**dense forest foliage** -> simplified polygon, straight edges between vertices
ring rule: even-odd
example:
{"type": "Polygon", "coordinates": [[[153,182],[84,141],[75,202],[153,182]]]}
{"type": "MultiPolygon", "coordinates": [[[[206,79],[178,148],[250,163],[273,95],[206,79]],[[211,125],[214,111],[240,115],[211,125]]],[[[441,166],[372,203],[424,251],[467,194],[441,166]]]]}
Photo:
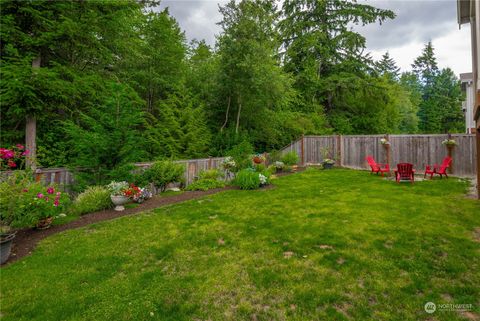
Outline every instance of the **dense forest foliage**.
{"type": "Polygon", "coordinates": [[[1,0],[1,146],[25,142],[25,125],[37,124],[36,141],[39,166],[79,166],[103,170],[117,169],[131,162],[170,158],[192,158],[221,155],[244,140],[250,142],[258,152],[280,148],[303,134],[443,133],[463,131],[463,117],[460,106],[461,94],[458,79],[450,69],[439,69],[431,43],[427,44],[412,65],[412,72],[401,73],[387,52],[380,61],[374,61],[366,51],[366,39],[351,28],[352,24],[380,23],[396,17],[393,12],[351,1],[329,0],[286,0],[281,3],[271,0],[232,1],[219,8],[223,17],[219,24],[222,30],[213,49],[202,40],[189,43],[179,25],[167,10],[159,11],[156,1],[21,1],[1,0]]]}

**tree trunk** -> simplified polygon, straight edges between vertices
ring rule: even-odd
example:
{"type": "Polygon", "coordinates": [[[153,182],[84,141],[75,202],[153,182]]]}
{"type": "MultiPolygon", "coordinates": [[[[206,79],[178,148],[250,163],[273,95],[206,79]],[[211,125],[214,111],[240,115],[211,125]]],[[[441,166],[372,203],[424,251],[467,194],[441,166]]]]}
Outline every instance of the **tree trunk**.
{"type": "MultiPolygon", "coordinates": [[[[37,125],[35,116],[30,114],[26,116],[25,142],[26,150],[29,150],[29,154],[26,158],[26,168],[30,168],[35,171],[36,167],[36,129],[37,125]]],[[[32,61],[32,69],[36,69],[40,68],[41,63],[41,59],[40,55],[32,61]]]]}
{"type": "Polygon", "coordinates": [[[241,100],[239,95],[238,100],[238,109],[236,122],[236,126],[235,133],[238,134],[240,118],[242,104],[241,106],[241,100]]]}
{"type": "Polygon", "coordinates": [[[231,97],[229,94],[228,99],[227,109],[226,111],[225,120],[220,130],[220,132],[223,132],[223,130],[226,126],[228,122],[229,115],[229,111],[231,102],[231,97]]]}

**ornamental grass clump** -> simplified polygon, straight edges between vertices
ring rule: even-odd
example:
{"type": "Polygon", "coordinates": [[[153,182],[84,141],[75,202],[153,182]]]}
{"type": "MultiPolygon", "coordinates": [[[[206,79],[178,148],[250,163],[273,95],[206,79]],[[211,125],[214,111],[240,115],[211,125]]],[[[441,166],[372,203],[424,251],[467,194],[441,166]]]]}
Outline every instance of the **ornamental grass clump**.
{"type": "Polygon", "coordinates": [[[100,186],[90,186],[83,192],[77,196],[73,203],[71,208],[71,212],[77,215],[81,215],[110,208],[112,204],[110,197],[110,191],[106,187],[100,186]]]}
{"type": "Polygon", "coordinates": [[[260,187],[261,183],[260,175],[264,176],[263,175],[251,169],[245,169],[238,172],[233,182],[233,184],[237,186],[241,189],[248,190],[256,189],[260,187]]]}

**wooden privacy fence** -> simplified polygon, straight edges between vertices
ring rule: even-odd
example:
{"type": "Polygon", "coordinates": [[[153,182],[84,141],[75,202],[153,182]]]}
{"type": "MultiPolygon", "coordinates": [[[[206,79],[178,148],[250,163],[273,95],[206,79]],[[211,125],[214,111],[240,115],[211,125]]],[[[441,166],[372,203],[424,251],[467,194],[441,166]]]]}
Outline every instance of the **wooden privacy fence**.
{"type": "MultiPolygon", "coordinates": [[[[389,162],[392,167],[401,162],[413,163],[418,172],[423,172],[427,164],[441,163],[444,157],[448,155],[448,148],[440,143],[449,136],[445,135],[387,135],[389,142],[389,156],[385,146],[379,141],[387,136],[380,135],[332,135],[330,136],[304,136],[281,150],[283,154],[289,151],[296,151],[300,157],[300,164],[316,163],[322,163],[325,151],[328,158],[334,158],[339,166],[357,169],[369,169],[364,157],[371,154],[377,162],[389,162]]],[[[475,136],[471,134],[454,134],[450,136],[459,144],[452,149],[453,165],[452,174],[456,176],[467,177],[476,175],[476,152],[475,136]]],[[[201,171],[221,167],[224,157],[174,161],[185,165],[185,171],[184,175],[186,184],[190,184],[198,176],[201,171]]],[[[69,186],[74,184],[74,175],[66,168],[46,168],[36,170],[35,179],[42,182],[46,185],[53,183],[69,186]]],[[[154,162],[135,163],[136,167],[147,168],[154,162]]]]}
{"type": "MultiPolygon", "coordinates": [[[[425,166],[443,162],[443,158],[447,156],[449,152],[446,146],[441,142],[449,137],[445,135],[333,135],[331,136],[305,136],[281,150],[283,154],[289,151],[296,151],[300,157],[300,164],[317,163],[322,163],[325,150],[328,158],[335,158],[337,165],[357,169],[369,169],[365,159],[366,155],[372,155],[377,162],[389,163],[391,167],[402,162],[412,163],[418,172],[423,172],[425,166]],[[381,138],[387,138],[390,143],[389,147],[381,144],[381,138]]],[[[453,159],[452,174],[456,176],[467,177],[476,175],[476,152],[475,134],[452,134],[451,138],[455,140],[458,145],[451,149],[451,155],[453,159]]]]}
{"type": "MultiPolygon", "coordinates": [[[[187,160],[183,160],[173,161],[176,163],[185,164],[185,172],[184,174],[186,185],[191,184],[201,171],[216,168],[221,168],[222,161],[226,158],[222,157],[217,157],[215,158],[211,158],[187,160]]],[[[41,182],[45,185],[53,184],[53,183],[65,186],[69,186],[75,183],[73,174],[66,168],[42,168],[36,170],[34,175],[37,182],[41,182]]],[[[142,163],[135,163],[134,165],[140,168],[147,168],[153,164],[153,162],[144,162],[142,163]]]]}

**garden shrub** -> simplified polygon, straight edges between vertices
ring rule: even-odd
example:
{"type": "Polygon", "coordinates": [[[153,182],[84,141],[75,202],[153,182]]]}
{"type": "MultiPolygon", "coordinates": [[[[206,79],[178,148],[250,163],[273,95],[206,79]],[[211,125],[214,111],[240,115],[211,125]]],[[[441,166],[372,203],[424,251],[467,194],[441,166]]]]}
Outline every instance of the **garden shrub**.
{"type": "Polygon", "coordinates": [[[233,182],[234,185],[238,186],[242,189],[255,189],[260,187],[260,180],[259,173],[251,169],[244,169],[240,171],[239,171],[236,176],[233,182]]]}
{"type": "Polygon", "coordinates": [[[296,165],[299,161],[299,157],[297,153],[294,151],[290,151],[283,155],[282,159],[281,160],[285,165],[290,166],[296,165]]]}
{"type": "Polygon", "coordinates": [[[86,189],[83,193],[79,194],[77,198],[74,201],[71,208],[71,212],[77,215],[81,215],[101,210],[110,208],[112,206],[112,202],[110,198],[110,192],[107,188],[100,186],[91,186],[86,189]]]}
{"type": "Polygon", "coordinates": [[[69,204],[69,198],[67,194],[57,191],[54,186],[45,187],[40,183],[31,180],[31,175],[27,173],[22,173],[20,172],[13,174],[0,184],[0,218],[1,224],[16,228],[34,227],[41,219],[49,217],[54,217],[61,213],[69,204]]]}
{"type": "Polygon", "coordinates": [[[139,169],[132,163],[126,163],[128,164],[123,164],[118,166],[111,170],[108,174],[108,178],[113,181],[120,181],[135,182],[138,180],[137,176],[139,176],[138,171],[139,173],[139,169]]]}
{"type": "Polygon", "coordinates": [[[266,170],[266,167],[264,163],[259,163],[261,164],[255,164],[254,167],[257,172],[262,172],[266,170]]]}
{"type": "Polygon", "coordinates": [[[235,170],[238,171],[250,167],[252,163],[252,156],[254,153],[254,148],[248,141],[244,141],[239,144],[235,146],[227,152],[227,156],[231,156],[234,160],[236,164],[235,170]]]}
{"type": "Polygon", "coordinates": [[[214,179],[206,178],[204,179],[200,179],[187,186],[186,190],[189,191],[201,190],[204,191],[211,189],[217,188],[221,188],[225,186],[225,182],[214,179]]]}
{"type": "Polygon", "coordinates": [[[208,169],[210,170],[201,171],[199,174],[199,179],[205,179],[216,180],[224,177],[224,173],[218,169],[208,169]]]}
{"type": "Polygon", "coordinates": [[[268,159],[270,163],[273,163],[281,160],[282,156],[279,150],[274,150],[268,153],[268,159]]]}
{"type": "Polygon", "coordinates": [[[152,183],[158,188],[163,192],[169,183],[176,182],[184,183],[184,178],[185,166],[182,164],[178,164],[171,161],[158,161],[153,163],[151,167],[145,170],[143,174],[143,181],[147,182],[152,183]]]}

